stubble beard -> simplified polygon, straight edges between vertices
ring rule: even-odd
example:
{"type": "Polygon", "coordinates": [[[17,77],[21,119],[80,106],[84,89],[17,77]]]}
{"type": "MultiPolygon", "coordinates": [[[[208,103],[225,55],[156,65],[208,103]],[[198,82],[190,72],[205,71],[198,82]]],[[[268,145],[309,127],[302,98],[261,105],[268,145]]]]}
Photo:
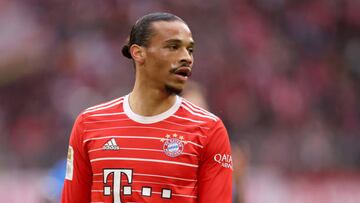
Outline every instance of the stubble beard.
{"type": "Polygon", "coordinates": [[[171,95],[180,95],[183,90],[182,88],[177,88],[167,84],[165,84],[165,90],[171,95]]]}
{"type": "MultiPolygon", "coordinates": [[[[169,94],[170,95],[180,95],[182,93],[183,89],[181,88],[177,88],[168,84],[165,84],[165,89],[169,94]]],[[[172,74],[174,74],[176,71],[178,67],[179,66],[174,63],[172,64],[171,64],[169,73],[172,74]]]]}

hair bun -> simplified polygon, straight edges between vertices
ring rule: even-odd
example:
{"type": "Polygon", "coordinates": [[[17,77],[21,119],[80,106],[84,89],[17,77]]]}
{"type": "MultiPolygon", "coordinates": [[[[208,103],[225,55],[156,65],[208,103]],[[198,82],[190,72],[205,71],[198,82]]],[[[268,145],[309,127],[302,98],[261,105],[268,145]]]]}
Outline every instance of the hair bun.
{"type": "Polygon", "coordinates": [[[130,45],[124,45],[122,48],[122,54],[126,57],[130,59],[132,59],[132,57],[130,53],[129,46],[130,45]]]}

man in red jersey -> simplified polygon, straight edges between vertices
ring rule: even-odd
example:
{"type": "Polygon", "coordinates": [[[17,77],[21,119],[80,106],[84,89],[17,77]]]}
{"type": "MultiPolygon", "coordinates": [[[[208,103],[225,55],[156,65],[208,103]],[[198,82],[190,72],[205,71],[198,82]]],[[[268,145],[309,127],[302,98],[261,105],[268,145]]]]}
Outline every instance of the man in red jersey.
{"type": "Polygon", "coordinates": [[[194,43],[190,29],[184,21],[177,16],[167,13],[153,13],[144,16],[138,20],[132,28],[128,43],[122,48],[123,55],[133,60],[136,71],[136,78],[134,87],[131,93],[119,98],[87,109],[78,116],[71,133],[67,160],[67,167],[65,181],[62,196],[62,203],[70,203],[107,202],[112,203],[135,202],[227,203],[231,203],[232,173],[232,162],[230,146],[227,132],[221,120],[216,116],[179,96],[192,71],[194,43]]]}

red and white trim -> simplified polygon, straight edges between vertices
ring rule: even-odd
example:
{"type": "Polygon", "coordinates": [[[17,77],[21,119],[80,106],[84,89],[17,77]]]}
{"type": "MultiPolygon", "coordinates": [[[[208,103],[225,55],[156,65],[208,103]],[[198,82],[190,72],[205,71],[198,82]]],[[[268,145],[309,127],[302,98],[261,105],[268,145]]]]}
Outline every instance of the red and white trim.
{"type": "Polygon", "coordinates": [[[170,129],[164,128],[153,127],[143,126],[115,126],[117,127],[100,128],[84,130],[84,132],[102,131],[105,130],[122,129],[132,129],[130,128],[137,129],[148,129],[161,130],[167,132],[172,132],[185,134],[198,136],[201,137],[207,137],[207,136],[196,133],[192,133],[184,131],[170,129]]]}
{"type": "Polygon", "coordinates": [[[176,100],[173,106],[171,107],[166,111],[160,114],[153,116],[144,116],[137,114],[131,110],[129,103],[129,95],[127,95],[124,97],[124,101],[123,105],[124,111],[129,118],[134,121],[139,123],[146,124],[150,124],[158,122],[164,120],[172,115],[178,110],[181,105],[181,101],[180,97],[176,96],[176,100]]]}
{"type": "Polygon", "coordinates": [[[123,103],[124,99],[120,98],[122,99],[117,100],[119,101],[112,102],[106,105],[102,105],[102,106],[91,109],[89,108],[82,113],[84,114],[97,111],[107,109],[114,106],[119,105],[122,103],[123,103]]]}
{"type": "Polygon", "coordinates": [[[104,158],[100,158],[90,159],[90,162],[105,161],[111,161],[109,160],[116,161],[114,160],[123,161],[134,161],[147,162],[160,163],[178,165],[185,166],[194,168],[198,168],[198,165],[186,163],[182,162],[170,161],[155,159],[134,158],[131,157],[102,157],[104,158]]]}
{"type": "Polygon", "coordinates": [[[198,112],[193,111],[189,106],[184,103],[182,103],[181,107],[182,107],[186,110],[193,115],[204,118],[210,119],[216,121],[217,121],[217,118],[213,116],[209,115],[206,115],[201,112],[200,113],[198,112]]]}
{"type": "Polygon", "coordinates": [[[106,106],[118,101],[119,101],[123,99],[123,97],[119,97],[119,98],[113,100],[103,103],[90,107],[85,110],[85,111],[90,110],[96,109],[97,108],[106,106]]]}
{"type": "Polygon", "coordinates": [[[185,99],[183,99],[183,104],[184,104],[190,108],[194,111],[199,113],[203,113],[202,114],[210,116],[216,119],[217,119],[219,118],[210,112],[190,102],[185,99]]]}

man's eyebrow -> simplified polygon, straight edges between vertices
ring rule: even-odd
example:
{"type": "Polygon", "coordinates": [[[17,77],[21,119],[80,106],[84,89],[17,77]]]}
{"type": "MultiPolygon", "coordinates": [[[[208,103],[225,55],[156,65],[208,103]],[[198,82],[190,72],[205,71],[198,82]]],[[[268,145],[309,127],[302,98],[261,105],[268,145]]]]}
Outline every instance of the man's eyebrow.
{"type": "MultiPolygon", "coordinates": [[[[184,41],[177,39],[168,39],[170,40],[166,40],[165,43],[170,44],[171,43],[180,44],[184,41]]],[[[190,44],[190,46],[194,46],[195,42],[194,44],[194,41],[192,41],[188,44],[190,44]]]]}

